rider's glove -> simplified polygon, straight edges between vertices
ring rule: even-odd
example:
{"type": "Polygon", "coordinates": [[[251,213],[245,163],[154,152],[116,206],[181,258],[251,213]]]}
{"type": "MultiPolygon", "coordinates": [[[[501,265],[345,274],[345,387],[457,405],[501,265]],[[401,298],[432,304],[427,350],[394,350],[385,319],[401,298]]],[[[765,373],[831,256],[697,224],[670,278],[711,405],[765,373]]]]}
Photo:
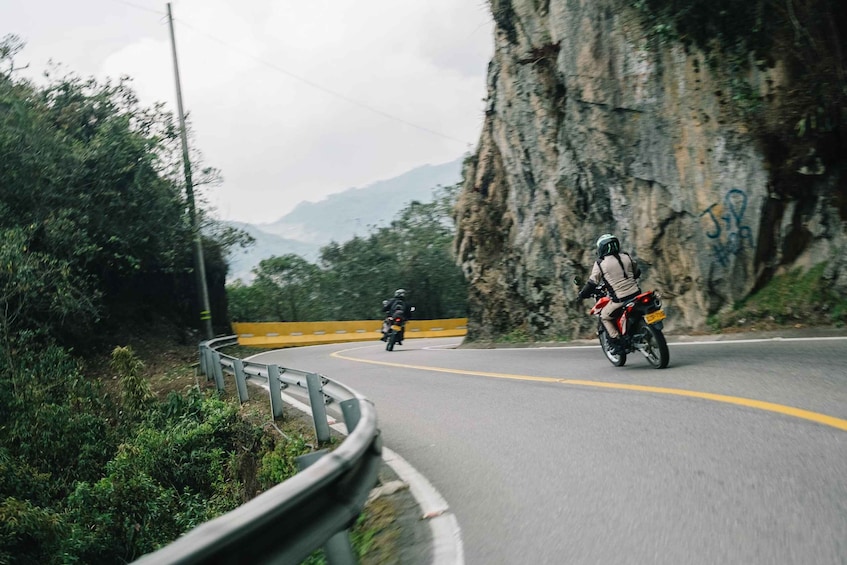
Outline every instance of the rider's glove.
{"type": "Polygon", "coordinates": [[[578,299],[582,300],[592,296],[596,288],[594,284],[589,281],[583,286],[578,295],[578,299]]]}

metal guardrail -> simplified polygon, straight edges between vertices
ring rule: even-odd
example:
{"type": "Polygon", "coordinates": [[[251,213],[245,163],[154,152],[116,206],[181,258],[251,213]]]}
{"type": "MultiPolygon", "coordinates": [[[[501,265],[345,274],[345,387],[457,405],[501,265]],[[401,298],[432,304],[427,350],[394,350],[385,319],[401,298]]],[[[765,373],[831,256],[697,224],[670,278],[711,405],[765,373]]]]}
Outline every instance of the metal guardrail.
{"type": "Polygon", "coordinates": [[[325,404],[336,400],[340,406],[349,435],[333,451],[321,450],[299,457],[297,474],[234,510],[199,526],[164,548],[144,556],[134,563],[145,565],[156,564],[299,563],[321,546],[330,565],[357,563],[347,533],[361,512],[371,489],[376,483],[382,449],[375,408],[370,401],[345,385],[321,375],[273,365],[264,365],[221,354],[216,349],[237,343],[237,336],[230,336],[200,343],[200,369],[209,378],[214,378],[219,391],[224,388],[224,373],[234,374],[240,401],[247,401],[247,378],[265,379],[269,386],[271,407],[275,418],[282,415],[281,389],[292,385],[308,390],[319,443],[328,441],[330,436],[325,404]]]}

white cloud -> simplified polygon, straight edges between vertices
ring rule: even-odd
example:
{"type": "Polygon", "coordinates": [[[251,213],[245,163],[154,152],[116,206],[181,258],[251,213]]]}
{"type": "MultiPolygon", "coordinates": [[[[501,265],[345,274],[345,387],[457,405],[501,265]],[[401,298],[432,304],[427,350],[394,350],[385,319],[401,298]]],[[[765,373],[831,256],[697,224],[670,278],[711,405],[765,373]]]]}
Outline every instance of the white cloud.
{"type": "MultiPolygon", "coordinates": [[[[204,155],[206,164],[222,169],[224,185],[204,190],[221,217],[258,223],[276,220],[302,200],[317,200],[333,192],[387,178],[424,164],[446,162],[473,148],[479,136],[482,120],[485,75],[493,44],[490,15],[485,0],[429,0],[425,2],[312,0],[260,0],[237,4],[223,0],[180,0],[173,5],[184,101],[196,134],[192,142],[204,155]]],[[[78,72],[107,76],[130,75],[143,102],[163,101],[175,109],[175,90],[164,4],[145,0],[81,0],[75,9],[89,14],[75,23],[56,45],[74,54],[73,26],[87,29],[84,64],[78,72]],[[92,32],[92,17],[112,24],[112,31],[92,32]],[[145,22],[135,29],[120,16],[145,22]],[[127,35],[123,42],[115,41],[115,32],[127,35]],[[138,6],[160,13],[144,12],[138,6]]],[[[56,56],[74,70],[74,61],[56,56]]]]}

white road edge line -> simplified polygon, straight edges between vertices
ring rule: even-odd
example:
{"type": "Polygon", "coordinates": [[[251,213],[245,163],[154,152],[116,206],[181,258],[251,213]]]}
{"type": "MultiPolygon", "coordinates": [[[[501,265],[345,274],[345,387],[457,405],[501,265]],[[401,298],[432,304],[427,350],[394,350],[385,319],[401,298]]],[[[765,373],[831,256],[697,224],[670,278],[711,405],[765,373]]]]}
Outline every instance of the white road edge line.
{"type": "Polygon", "coordinates": [[[428,480],[398,454],[383,446],[383,459],[409,486],[411,492],[423,511],[423,518],[428,520],[433,538],[433,553],[432,564],[437,565],[463,565],[464,561],[461,529],[454,514],[449,511],[449,507],[446,501],[428,480]]]}
{"type": "MultiPolygon", "coordinates": [[[[422,518],[428,521],[432,535],[433,565],[464,565],[464,553],[461,529],[454,514],[449,511],[449,506],[446,501],[429,481],[410,464],[398,454],[383,445],[383,460],[409,487],[411,493],[422,510],[422,518]]],[[[285,393],[281,393],[282,400],[309,415],[313,415],[310,406],[285,393]]],[[[337,422],[329,416],[328,421],[331,427],[346,436],[348,432],[343,422],[337,422]]],[[[267,390],[267,383],[253,383],[267,390]]]]}
{"type": "Polygon", "coordinates": [[[722,344],[756,343],[782,341],[824,341],[847,340],[847,336],[822,336],[820,337],[788,338],[782,337],[745,339],[731,340],[697,341],[688,342],[682,341],[669,343],[668,345],[697,345],[722,344]]]}
{"type": "MultiPolygon", "coordinates": [[[[683,341],[668,342],[668,346],[671,347],[690,345],[709,345],[775,342],[804,341],[824,341],[847,340],[847,336],[824,336],[822,337],[790,338],[779,337],[730,340],[683,341]]],[[[600,347],[598,343],[590,345],[573,345],[551,346],[515,347],[496,347],[484,350],[487,352],[492,351],[512,351],[546,349],[596,349],[600,347]]],[[[472,349],[468,348],[461,351],[479,351],[479,349],[472,349]]],[[[433,346],[432,350],[439,346],[433,346]]]]}

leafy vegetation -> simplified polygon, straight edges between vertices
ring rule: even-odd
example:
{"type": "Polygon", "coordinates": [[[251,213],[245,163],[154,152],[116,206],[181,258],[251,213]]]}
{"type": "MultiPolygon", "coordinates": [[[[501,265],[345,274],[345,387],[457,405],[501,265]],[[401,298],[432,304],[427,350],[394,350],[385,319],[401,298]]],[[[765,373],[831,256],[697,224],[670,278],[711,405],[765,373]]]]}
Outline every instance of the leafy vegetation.
{"type": "MultiPolygon", "coordinates": [[[[185,213],[186,204],[179,173],[178,129],[172,116],[159,107],[142,108],[126,80],[102,83],[69,75],[40,88],[11,74],[0,74],[0,223],[3,227],[2,270],[0,281],[0,330],[7,341],[13,331],[38,329],[69,344],[86,345],[95,326],[117,326],[129,320],[148,322],[160,311],[182,324],[194,320],[197,311],[192,272],[192,230],[185,213]]],[[[224,246],[232,241],[207,238],[206,263],[211,281],[225,275],[224,246]]],[[[13,38],[6,38],[0,51],[12,57],[17,49],[13,38]]]]}
{"type": "MultiPolygon", "coordinates": [[[[844,131],[847,126],[847,63],[847,15],[840,0],[760,0],[756,2],[740,2],[732,0],[636,0],[630,3],[640,14],[651,39],[660,44],[678,42],[701,49],[716,76],[722,77],[726,88],[716,93],[760,140],[773,170],[772,190],[782,196],[797,197],[807,193],[821,171],[834,172],[835,193],[844,191],[844,131]],[[787,88],[777,96],[759,92],[754,71],[778,67],[787,88]]],[[[847,218],[847,208],[843,198],[836,197],[843,218],[847,218]]]]}
{"type": "MultiPolygon", "coordinates": [[[[150,372],[131,347],[112,347],[124,325],[140,335],[147,331],[176,337],[193,325],[196,306],[192,254],[193,235],[178,174],[178,134],[173,118],[159,107],[141,108],[127,81],[103,84],[67,75],[41,87],[16,77],[13,59],[23,44],[11,36],[0,43],[0,324],[0,563],[112,563],[129,561],[172,541],[183,532],[238,505],[284,477],[295,456],[310,449],[303,439],[291,434],[291,445],[242,418],[239,408],[196,386],[183,386],[159,397],[149,384],[150,372]],[[111,361],[96,362],[107,344],[112,351],[111,361]],[[265,453],[278,454],[263,464],[265,453]],[[165,328],[152,325],[166,319],[165,328]]],[[[208,222],[203,238],[209,277],[219,301],[212,308],[222,314],[225,248],[245,242],[243,236],[230,230],[215,230],[208,222]]]]}
{"type": "Polygon", "coordinates": [[[765,2],[748,2],[742,3],[731,0],[637,0],[631,4],[646,16],[645,20],[649,22],[648,29],[653,36],[666,41],[682,41],[707,49],[716,45],[721,45],[746,51],[754,47],[767,49],[774,22],[765,12],[765,2]]]}
{"type": "Polygon", "coordinates": [[[20,366],[27,369],[17,378],[3,367],[0,395],[3,433],[0,437],[0,558],[0,562],[58,563],[63,562],[110,563],[131,560],[172,541],[185,531],[235,507],[287,477],[294,468],[294,458],[312,449],[302,436],[289,433],[287,438],[269,434],[242,418],[237,405],[192,387],[185,392],[170,392],[162,402],[155,399],[141,374],[145,367],[129,348],[115,348],[112,363],[117,388],[112,389],[82,375],[81,365],[60,348],[54,346],[41,354],[21,349],[20,366]]]}
{"type": "Polygon", "coordinates": [[[322,248],[318,264],[313,264],[294,254],[263,260],[255,271],[255,280],[249,285],[238,282],[227,287],[230,319],[237,321],[304,321],[372,319],[380,316],[381,301],[392,295],[395,289],[404,287],[409,293],[409,299],[417,308],[415,318],[432,319],[465,316],[467,289],[466,283],[451,254],[451,246],[454,234],[451,212],[459,186],[443,189],[433,203],[413,202],[399,214],[390,226],[376,229],[367,237],[356,237],[343,244],[333,243],[322,248]]]}
{"type": "Polygon", "coordinates": [[[847,299],[832,290],[831,282],[825,276],[827,263],[821,263],[806,271],[799,269],[774,277],[766,286],[738,305],[730,312],[711,317],[709,321],[711,327],[716,330],[733,328],[754,329],[765,329],[769,327],[790,325],[829,324],[843,326],[847,321],[847,299]]]}
{"type": "MultiPolygon", "coordinates": [[[[186,329],[194,326],[197,306],[192,254],[193,233],[186,214],[177,131],[172,117],[159,107],[141,108],[126,80],[103,84],[67,75],[41,87],[17,77],[13,58],[23,44],[11,35],[0,43],[0,390],[0,563],[113,563],[130,561],[171,542],[184,532],[239,505],[295,473],[295,457],[312,450],[311,427],[288,415],[283,430],[268,425],[267,402],[239,406],[196,378],[189,363],[196,358],[196,348],[186,329]],[[175,360],[171,353],[177,341],[188,342],[175,360]],[[115,343],[140,344],[145,362],[135,348],[115,343]]],[[[222,331],[228,331],[224,286],[227,249],[250,243],[247,234],[218,225],[201,211],[205,257],[214,317],[222,331]]],[[[300,308],[296,291],[318,268],[289,258],[271,262],[263,284],[287,286],[279,296],[288,310],[300,308]]],[[[374,543],[375,528],[362,518],[353,533],[354,543],[360,554],[374,543]]],[[[199,184],[215,179],[214,170],[197,175],[199,184]]]]}

